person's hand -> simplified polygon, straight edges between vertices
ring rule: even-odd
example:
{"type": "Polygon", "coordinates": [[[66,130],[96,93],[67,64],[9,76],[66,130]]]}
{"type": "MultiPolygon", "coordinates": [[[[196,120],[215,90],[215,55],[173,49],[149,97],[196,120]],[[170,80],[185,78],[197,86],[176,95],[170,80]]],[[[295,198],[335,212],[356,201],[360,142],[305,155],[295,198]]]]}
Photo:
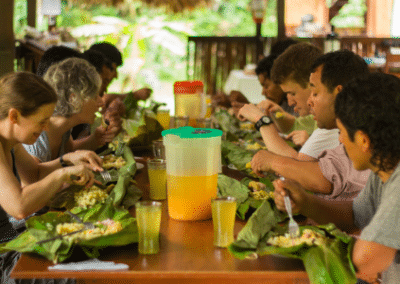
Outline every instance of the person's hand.
{"type": "Polygon", "coordinates": [[[133,97],[138,100],[147,100],[150,96],[152,93],[152,89],[148,88],[142,88],[132,93],[133,97]]]}
{"type": "Polygon", "coordinates": [[[232,105],[233,115],[237,117],[238,117],[239,110],[244,106],[244,103],[239,102],[235,101],[231,103],[232,105]]]}
{"type": "Polygon", "coordinates": [[[121,129],[117,127],[112,125],[112,122],[110,122],[110,125],[106,128],[102,126],[97,127],[94,132],[94,138],[97,142],[97,146],[100,147],[104,146],[107,143],[109,143],[113,141],[113,140],[118,134],[120,130],[121,129]]]}
{"type": "Polygon", "coordinates": [[[286,139],[291,139],[295,145],[299,146],[303,146],[309,137],[308,133],[304,130],[296,130],[287,135],[286,139]]]}
{"type": "Polygon", "coordinates": [[[237,116],[239,120],[243,121],[247,120],[252,122],[255,123],[263,116],[265,115],[263,111],[262,111],[256,106],[252,104],[245,104],[239,111],[237,116]]]}
{"type": "Polygon", "coordinates": [[[66,167],[59,170],[62,171],[64,180],[66,183],[71,184],[84,185],[88,188],[92,186],[95,181],[93,172],[87,167],[84,165],[80,165],[76,166],[66,167]]]}
{"type": "Polygon", "coordinates": [[[105,110],[104,112],[105,116],[112,114],[111,115],[117,114],[120,117],[125,115],[126,109],[124,104],[121,98],[116,98],[111,102],[105,110]]]}
{"type": "Polygon", "coordinates": [[[237,91],[231,91],[230,95],[229,96],[229,100],[233,107],[233,102],[238,102],[244,104],[249,104],[250,102],[248,100],[241,92],[237,91]]]}
{"type": "Polygon", "coordinates": [[[280,211],[286,212],[284,200],[284,195],[289,195],[291,200],[292,210],[293,213],[299,213],[303,205],[306,204],[306,197],[308,193],[302,188],[300,184],[292,180],[284,179],[286,180],[276,179],[273,183],[275,189],[274,200],[277,207],[280,211]]]}
{"type": "Polygon", "coordinates": [[[266,115],[270,115],[271,116],[275,114],[277,112],[284,112],[284,111],[279,105],[272,101],[268,99],[262,101],[256,106],[260,109],[265,112],[266,115]]]}
{"type": "Polygon", "coordinates": [[[116,134],[116,135],[121,131],[122,127],[122,120],[120,114],[112,109],[108,109],[104,114],[103,116],[104,120],[107,120],[109,124],[106,130],[116,134]]]}
{"type": "Polygon", "coordinates": [[[94,151],[86,150],[76,150],[78,151],[68,153],[63,155],[63,160],[68,163],[72,165],[84,165],[93,171],[101,171],[103,170],[102,165],[102,160],[94,151]]]}
{"type": "Polygon", "coordinates": [[[212,97],[212,103],[213,107],[218,107],[218,106],[227,108],[228,110],[231,106],[231,104],[228,96],[223,93],[218,93],[213,96],[212,97]]]}
{"type": "Polygon", "coordinates": [[[274,154],[266,150],[259,150],[253,157],[251,163],[251,167],[254,173],[261,177],[265,177],[264,173],[267,172],[271,172],[271,169],[270,162],[274,155],[274,154]]]}

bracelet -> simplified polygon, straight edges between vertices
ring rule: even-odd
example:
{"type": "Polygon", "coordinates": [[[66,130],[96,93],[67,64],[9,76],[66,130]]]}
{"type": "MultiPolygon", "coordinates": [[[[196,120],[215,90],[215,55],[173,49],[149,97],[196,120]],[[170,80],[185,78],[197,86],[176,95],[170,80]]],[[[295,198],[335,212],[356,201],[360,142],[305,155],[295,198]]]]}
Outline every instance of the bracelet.
{"type": "Polygon", "coordinates": [[[60,163],[62,167],[68,167],[68,164],[63,160],[63,156],[62,154],[59,158],[60,163]]]}

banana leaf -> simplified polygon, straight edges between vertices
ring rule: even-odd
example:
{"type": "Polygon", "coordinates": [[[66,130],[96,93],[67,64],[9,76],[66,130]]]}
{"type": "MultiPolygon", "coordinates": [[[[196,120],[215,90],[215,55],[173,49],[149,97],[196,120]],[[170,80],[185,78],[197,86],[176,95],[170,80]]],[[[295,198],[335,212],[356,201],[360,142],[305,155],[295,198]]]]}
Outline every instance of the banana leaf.
{"type": "Polygon", "coordinates": [[[138,235],[136,219],[132,217],[126,209],[115,207],[109,199],[105,204],[98,204],[88,209],[79,208],[77,207],[73,209],[74,213],[81,217],[84,221],[93,222],[109,219],[120,222],[123,228],[120,232],[87,240],[81,240],[74,242],[65,238],[58,239],[39,244],[36,242],[58,236],[55,231],[57,224],[74,221],[70,216],[61,212],[49,212],[40,216],[35,216],[28,219],[26,223],[27,230],[12,241],[0,245],[0,253],[10,251],[29,252],[38,254],[56,263],[64,261],[70,257],[77,246],[81,247],[88,257],[98,257],[100,249],[110,246],[123,246],[138,241],[138,235]]]}
{"type": "MultiPolygon", "coordinates": [[[[248,186],[252,180],[248,178],[245,178],[240,181],[234,179],[222,174],[218,174],[218,182],[217,186],[218,190],[218,196],[231,196],[237,198],[237,215],[240,219],[244,220],[248,215],[251,209],[256,209],[261,206],[264,200],[258,200],[249,195],[251,191],[248,186]]],[[[270,178],[263,178],[258,181],[264,183],[266,187],[265,191],[269,192],[274,190],[272,183],[270,178]]]]}
{"type": "Polygon", "coordinates": [[[254,152],[249,150],[244,149],[237,145],[231,142],[227,141],[222,141],[221,146],[221,154],[222,162],[224,165],[228,165],[232,164],[233,165],[240,171],[247,172],[245,173],[249,174],[253,171],[252,170],[248,168],[246,168],[246,164],[250,162],[251,162],[252,158],[253,158],[254,152]]]}
{"type": "Polygon", "coordinates": [[[221,129],[226,135],[226,139],[229,141],[238,141],[239,139],[255,141],[256,138],[261,138],[261,134],[255,130],[246,130],[240,128],[240,122],[235,116],[231,115],[226,109],[221,109],[216,111],[213,115],[214,124],[216,125],[216,128],[221,129]]]}
{"type": "MultiPolygon", "coordinates": [[[[141,198],[142,194],[141,190],[136,186],[136,182],[132,178],[136,172],[136,162],[133,154],[129,147],[125,146],[123,155],[126,162],[124,166],[117,170],[114,169],[109,171],[111,176],[116,179],[112,181],[117,183],[116,184],[109,194],[109,199],[113,200],[113,204],[116,206],[122,206],[126,208],[129,208],[141,198]]],[[[65,208],[69,210],[77,206],[73,195],[84,188],[84,186],[72,185],[71,186],[63,190],[54,197],[49,206],[55,208],[65,208]]],[[[95,179],[105,184],[105,181],[99,173],[95,173],[95,179]]]]}
{"type": "Polygon", "coordinates": [[[356,283],[355,269],[351,261],[351,253],[353,244],[353,240],[351,237],[339,230],[332,224],[317,226],[300,226],[301,231],[307,228],[318,232],[327,237],[328,240],[324,246],[308,246],[304,244],[287,248],[268,245],[267,241],[270,237],[287,233],[287,224],[283,226],[279,224],[287,218],[287,214],[277,210],[272,200],[266,200],[252,215],[244,228],[240,231],[236,240],[229,247],[229,251],[236,257],[242,259],[257,255],[261,256],[271,254],[279,254],[288,257],[297,258],[302,260],[311,282],[316,284],[323,283],[356,283]]]}

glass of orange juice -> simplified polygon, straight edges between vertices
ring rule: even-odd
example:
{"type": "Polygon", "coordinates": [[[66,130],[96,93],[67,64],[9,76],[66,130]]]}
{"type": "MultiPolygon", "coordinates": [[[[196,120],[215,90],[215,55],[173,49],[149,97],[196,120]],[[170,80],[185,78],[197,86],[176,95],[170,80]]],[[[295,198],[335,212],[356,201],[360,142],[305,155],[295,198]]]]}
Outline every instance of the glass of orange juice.
{"type": "Polygon", "coordinates": [[[150,186],[150,198],[154,200],[162,200],[166,199],[166,185],[167,181],[166,172],[166,161],[162,159],[151,159],[147,161],[148,171],[150,186]]]}
{"type": "Polygon", "coordinates": [[[158,109],[156,114],[156,118],[161,125],[164,129],[169,129],[170,125],[170,111],[167,109],[158,109]]]}
{"type": "Polygon", "coordinates": [[[159,239],[160,229],[162,210],[162,203],[153,201],[143,201],[135,203],[136,211],[136,218],[138,227],[139,237],[138,248],[140,254],[155,254],[159,252],[159,239]]]}
{"type": "Polygon", "coordinates": [[[214,230],[214,245],[218,247],[228,247],[234,240],[234,227],[236,211],[236,198],[232,197],[223,197],[217,198],[211,200],[212,213],[212,217],[214,230]]]}

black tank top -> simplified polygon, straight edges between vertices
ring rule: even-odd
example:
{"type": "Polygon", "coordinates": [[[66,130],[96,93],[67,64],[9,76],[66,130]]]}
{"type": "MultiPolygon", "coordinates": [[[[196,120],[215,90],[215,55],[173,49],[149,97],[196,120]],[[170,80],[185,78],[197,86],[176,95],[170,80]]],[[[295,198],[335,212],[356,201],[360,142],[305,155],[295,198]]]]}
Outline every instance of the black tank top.
{"type": "MultiPolygon", "coordinates": [[[[18,236],[18,233],[13,227],[9,220],[9,215],[4,211],[2,207],[0,207],[0,243],[6,242],[11,240],[18,236]]],[[[17,171],[15,163],[15,159],[14,150],[11,150],[12,161],[13,167],[13,172],[19,182],[20,178],[17,171]]]]}

